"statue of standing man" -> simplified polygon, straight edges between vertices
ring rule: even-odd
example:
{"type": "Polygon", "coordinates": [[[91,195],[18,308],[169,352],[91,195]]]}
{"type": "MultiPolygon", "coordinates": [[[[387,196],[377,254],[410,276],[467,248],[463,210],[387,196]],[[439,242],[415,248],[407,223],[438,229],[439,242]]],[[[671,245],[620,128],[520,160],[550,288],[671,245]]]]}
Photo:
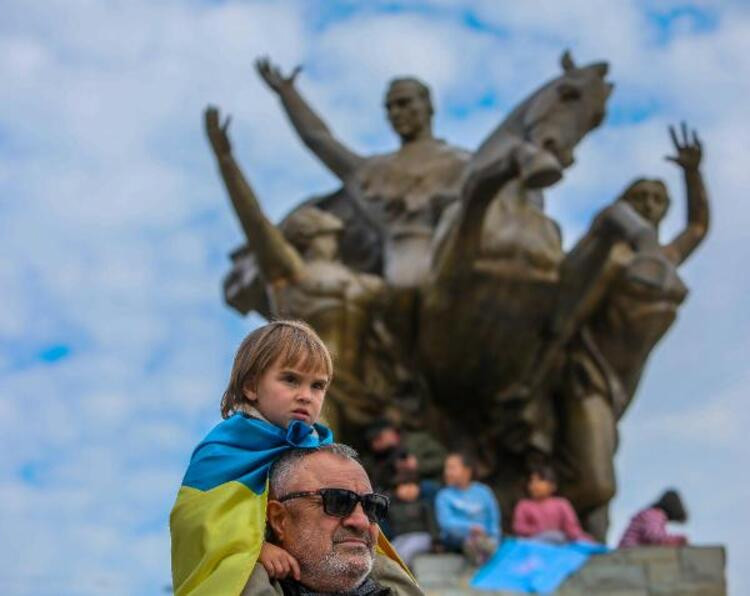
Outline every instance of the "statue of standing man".
{"type": "Polygon", "coordinates": [[[401,146],[396,152],[366,157],[357,154],[338,140],[297,89],[294,82],[301,67],[296,68],[287,78],[267,59],[259,59],[256,64],[260,76],[279,97],[289,119],[304,143],[344,185],[351,200],[355,200],[381,233],[383,242],[383,276],[388,284],[397,287],[416,287],[423,281],[430,268],[433,234],[443,209],[449,201],[457,196],[460,181],[471,154],[434,137],[432,130],[433,107],[429,88],[416,78],[398,78],[391,81],[385,96],[386,115],[391,125],[400,138],[401,146]]]}

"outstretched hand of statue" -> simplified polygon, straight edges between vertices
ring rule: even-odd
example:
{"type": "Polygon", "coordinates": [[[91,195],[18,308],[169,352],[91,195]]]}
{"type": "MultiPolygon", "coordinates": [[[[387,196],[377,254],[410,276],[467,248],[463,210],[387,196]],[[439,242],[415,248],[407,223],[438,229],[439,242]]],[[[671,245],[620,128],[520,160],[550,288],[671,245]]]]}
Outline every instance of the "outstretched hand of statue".
{"type": "Polygon", "coordinates": [[[675,163],[685,170],[697,170],[700,164],[702,157],[702,145],[694,129],[690,135],[686,123],[682,122],[680,126],[681,138],[679,138],[674,126],[669,126],[669,132],[677,154],[676,156],[667,156],[664,158],[675,163]]]}
{"type": "Polygon", "coordinates": [[[287,77],[283,76],[279,68],[271,63],[269,57],[263,57],[256,60],[255,66],[258,73],[271,90],[280,95],[285,89],[293,87],[295,79],[303,67],[299,65],[294,68],[291,74],[287,77]]]}
{"type": "Polygon", "coordinates": [[[231,154],[231,144],[227,132],[232,117],[227,116],[223,124],[220,123],[220,117],[219,110],[212,106],[208,106],[204,112],[205,126],[207,135],[215,153],[218,156],[231,154]]]}

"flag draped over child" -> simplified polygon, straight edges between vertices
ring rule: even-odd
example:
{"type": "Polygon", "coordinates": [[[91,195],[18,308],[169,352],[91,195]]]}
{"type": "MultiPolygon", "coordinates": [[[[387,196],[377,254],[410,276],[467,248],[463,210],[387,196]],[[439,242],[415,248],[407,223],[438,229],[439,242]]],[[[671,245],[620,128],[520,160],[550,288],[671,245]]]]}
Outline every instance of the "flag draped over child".
{"type": "Polygon", "coordinates": [[[218,424],[194,450],[170,517],[173,586],[176,596],[188,594],[240,594],[258,558],[265,534],[268,473],[272,464],[285,451],[296,448],[313,448],[332,443],[332,431],[321,425],[309,426],[298,420],[293,420],[285,430],[267,422],[238,413],[218,424]]]}

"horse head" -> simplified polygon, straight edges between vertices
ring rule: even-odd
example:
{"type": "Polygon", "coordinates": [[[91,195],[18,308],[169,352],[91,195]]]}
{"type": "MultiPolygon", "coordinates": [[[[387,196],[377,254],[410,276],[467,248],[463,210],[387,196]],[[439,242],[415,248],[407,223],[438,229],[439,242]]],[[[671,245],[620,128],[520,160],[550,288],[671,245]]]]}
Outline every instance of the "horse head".
{"type": "Polygon", "coordinates": [[[508,118],[507,122],[524,140],[549,152],[556,157],[562,167],[567,168],[574,162],[573,153],[574,148],[587,133],[600,125],[604,118],[606,102],[614,86],[605,80],[608,69],[607,62],[596,63],[580,67],[575,64],[570,54],[567,50],[562,56],[561,63],[563,74],[544,85],[524,101],[508,118]]]}

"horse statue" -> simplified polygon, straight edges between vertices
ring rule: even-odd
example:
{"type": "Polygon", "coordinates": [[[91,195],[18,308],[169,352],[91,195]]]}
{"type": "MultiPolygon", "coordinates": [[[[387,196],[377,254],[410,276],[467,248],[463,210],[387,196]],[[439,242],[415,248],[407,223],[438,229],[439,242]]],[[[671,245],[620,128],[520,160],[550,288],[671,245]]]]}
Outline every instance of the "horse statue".
{"type": "MultiPolygon", "coordinates": [[[[426,377],[433,400],[442,415],[437,417],[433,432],[449,444],[474,447],[491,479],[500,462],[513,459],[521,470],[518,456],[532,449],[549,451],[551,444],[534,445],[534,427],[553,424],[551,413],[530,411],[529,404],[511,390],[527,372],[545,342],[549,322],[558,298],[559,268],[564,258],[559,227],[544,212],[542,189],[558,181],[573,162],[573,150],[583,137],[602,122],[613,85],[605,80],[608,68],[606,62],[577,67],[567,51],[561,59],[563,73],[531,94],[500,125],[477,150],[469,161],[459,200],[443,216],[436,233],[431,274],[420,290],[416,344],[420,368],[426,377]]],[[[545,439],[549,433],[536,433],[545,439]]]]}

